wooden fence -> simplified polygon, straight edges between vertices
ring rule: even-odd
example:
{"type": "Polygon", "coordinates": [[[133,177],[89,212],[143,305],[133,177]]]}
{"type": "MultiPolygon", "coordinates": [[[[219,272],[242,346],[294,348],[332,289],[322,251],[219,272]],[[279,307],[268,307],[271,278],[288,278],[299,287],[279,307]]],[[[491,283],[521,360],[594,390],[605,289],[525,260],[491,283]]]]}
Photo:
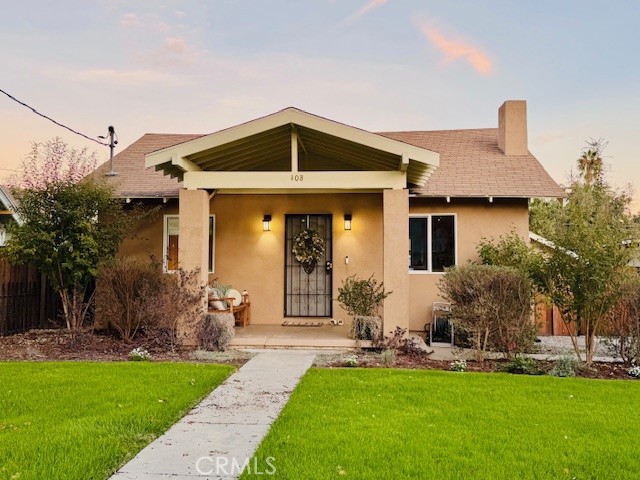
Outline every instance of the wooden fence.
{"type": "Polygon", "coordinates": [[[8,335],[22,332],[37,328],[47,328],[55,325],[60,313],[60,304],[58,295],[50,285],[45,276],[40,274],[32,265],[12,265],[4,259],[0,259],[0,335],[8,335]]]}

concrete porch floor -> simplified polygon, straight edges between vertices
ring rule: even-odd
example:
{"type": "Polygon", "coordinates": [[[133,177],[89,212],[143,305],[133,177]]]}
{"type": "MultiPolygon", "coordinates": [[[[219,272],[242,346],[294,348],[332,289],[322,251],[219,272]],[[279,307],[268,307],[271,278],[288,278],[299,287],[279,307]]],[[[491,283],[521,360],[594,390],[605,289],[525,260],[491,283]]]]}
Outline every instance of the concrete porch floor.
{"type": "MultiPolygon", "coordinates": [[[[326,323],[319,327],[305,327],[257,324],[244,327],[235,327],[235,337],[230,343],[231,348],[356,348],[359,347],[354,339],[349,338],[349,325],[335,326],[326,323]]],[[[370,347],[371,341],[360,341],[360,347],[370,347]]]]}

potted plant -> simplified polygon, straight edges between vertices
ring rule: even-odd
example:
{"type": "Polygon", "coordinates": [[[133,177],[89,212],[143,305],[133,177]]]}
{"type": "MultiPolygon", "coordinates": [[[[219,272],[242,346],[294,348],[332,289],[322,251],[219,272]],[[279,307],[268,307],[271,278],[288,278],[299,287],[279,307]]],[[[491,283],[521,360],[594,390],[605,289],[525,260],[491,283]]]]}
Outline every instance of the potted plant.
{"type": "Polygon", "coordinates": [[[362,279],[352,275],[343,280],[342,286],[338,288],[339,295],[337,299],[340,305],[353,319],[351,330],[351,337],[360,340],[371,340],[375,342],[382,340],[383,336],[382,320],[378,313],[384,299],[393,292],[385,292],[383,283],[378,284],[372,275],[367,279],[362,279]]]}

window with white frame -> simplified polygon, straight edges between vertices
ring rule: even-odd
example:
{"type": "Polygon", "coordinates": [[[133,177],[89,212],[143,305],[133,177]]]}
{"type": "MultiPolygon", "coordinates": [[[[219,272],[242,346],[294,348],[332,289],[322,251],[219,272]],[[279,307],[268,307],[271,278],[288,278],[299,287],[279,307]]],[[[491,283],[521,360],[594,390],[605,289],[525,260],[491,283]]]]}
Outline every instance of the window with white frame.
{"type": "Polygon", "coordinates": [[[409,217],[410,249],[409,257],[410,271],[437,272],[444,272],[445,268],[456,265],[456,220],[455,215],[419,215],[409,217]]]}
{"type": "MultiPolygon", "coordinates": [[[[178,249],[179,243],[179,215],[164,215],[164,244],[163,248],[164,252],[164,259],[163,263],[165,271],[169,272],[176,271],[179,267],[178,249]]],[[[215,244],[215,215],[209,215],[208,237],[208,270],[210,273],[214,272],[215,244]]]]}

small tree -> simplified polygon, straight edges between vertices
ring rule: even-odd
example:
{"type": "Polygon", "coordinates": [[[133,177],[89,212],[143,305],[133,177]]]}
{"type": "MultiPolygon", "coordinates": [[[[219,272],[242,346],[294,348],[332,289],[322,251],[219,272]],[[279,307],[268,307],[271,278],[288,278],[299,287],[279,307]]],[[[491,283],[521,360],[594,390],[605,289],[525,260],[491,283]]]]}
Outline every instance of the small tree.
{"type": "Polygon", "coordinates": [[[557,215],[550,240],[555,244],[544,265],[542,289],[559,309],[563,320],[569,327],[574,348],[578,357],[582,358],[578,347],[577,336],[584,333],[586,347],[585,360],[588,365],[593,361],[596,337],[606,324],[608,313],[620,298],[620,286],[624,281],[629,262],[636,251],[626,241],[637,237],[630,216],[626,214],[625,209],[628,200],[626,196],[618,196],[603,183],[591,185],[574,184],[567,204],[557,215]]]}
{"type": "Polygon", "coordinates": [[[131,219],[125,214],[122,203],[113,197],[113,189],[103,179],[85,176],[95,168],[95,157],[84,150],[79,151],[68,147],[61,139],[57,138],[43,144],[35,143],[31,153],[22,164],[23,177],[13,180],[13,193],[18,202],[17,213],[21,222],[8,225],[10,236],[3,253],[11,262],[18,264],[32,263],[43,273],[47,275],[53,287],[60,295],[67,327],[72,331],[81,328],[86,317],[93,294],[88,289],[100,265],[113,259],[123,238],[131,228],[131,219]]]}
{"type": "Polygon", "coordinates": [[[377,315],[379,309],[382,305],[384,299],[393,292],[385,292],[383,283],[378,284],[376,280],[371,276],[367,279],[361,279],[353,275],[346,278],[338,289],[339,294],[338,301],[341,307],[346,310],[349,315],[356,316],[372,316],[377,315]]]}
{"type": "Polygon", "coordinates": [[[383,283],[378,284],[372,275],[367,279],[361,279],[353,275],[346,278],[338,289],[339,295],[337,300],[342,308],[346,310],[349,315],[353,316],[353,320],[351,328],[351,337],[358,339],[369,339],[376,342],[383,339],[382,320],[377,314],[385,298],[393,292],[385,292],[383,283]]]}

